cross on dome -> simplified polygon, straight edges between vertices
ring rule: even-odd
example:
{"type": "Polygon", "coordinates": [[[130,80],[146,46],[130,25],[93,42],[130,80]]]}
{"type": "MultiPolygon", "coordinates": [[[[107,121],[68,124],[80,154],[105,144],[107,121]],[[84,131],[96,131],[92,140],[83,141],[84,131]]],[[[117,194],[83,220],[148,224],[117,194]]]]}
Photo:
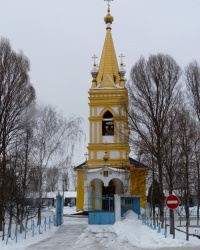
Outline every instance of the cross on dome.
{"type": "Polygon", "coordinates": [[[88,159],[89,153],[88,155],[87,151],[84,155],[86,156],[86,162],[88,159]]]}
{"type": "Polygon", "coordinates": [[[108,4],[108,11],[110,8],[110,2],[114,0],[103,0],[108,2],[107,6],[108,4]]]}
{"type": "Polygon", "coordinates": [[[119,57],[121,61],[121,64],[123,64],[123,58],[125,57],[122,53],[119,57]]]}
{"type": "Polygon", "coordinates": [[[96,66],[96,60],[98,57],[94,54],[92,58],[94,62],[94,66],[96,66]]]}

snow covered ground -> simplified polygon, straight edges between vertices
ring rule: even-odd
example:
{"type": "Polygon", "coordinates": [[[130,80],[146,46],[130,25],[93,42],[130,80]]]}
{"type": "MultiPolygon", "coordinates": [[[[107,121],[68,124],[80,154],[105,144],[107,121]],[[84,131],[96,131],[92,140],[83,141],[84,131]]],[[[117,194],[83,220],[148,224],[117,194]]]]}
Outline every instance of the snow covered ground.
{"type": "MultiPolygon", "coordinates": [[[[136,250],[141,249],[160,249],[164,248],[169,249],[173,249],[177,248],[182,249],[200,249],[200,239],[190,236],[190,240],[189,242],[185,240],[185,234],[176,230],[176,238],[173,240],[173,236],[168,233],[166,239],[162,232],[157,234],[157,230],[150,229],[147,225],[142,225],[142,221],[137,219],[138,217],[131,210],[124,220],[117,222],[113,225],[88,225],[87,218],[65,216],[63,225],[60,227],[55,227],[53,226],[40,234],[36,234],[33,238],[31,235],[27,235],[27,239],[23,239],[23,235],[20,235],[17,244],[15,241],[9,240],[7,245],[5,245],[5,241],[0,242],[0,250],[28,250],[57,249],[61,250],[68,249],[88,249],[92,250],[111,249],[115,250],[128,249],[132,249],[136,250]]],[[[76,212],[75,208],[66,207],[64,210],[64,214],[71,214],[76,212]]],[[[200,233],[200,228],[192,227],[190,229],[190,233],[200,233]]]]}

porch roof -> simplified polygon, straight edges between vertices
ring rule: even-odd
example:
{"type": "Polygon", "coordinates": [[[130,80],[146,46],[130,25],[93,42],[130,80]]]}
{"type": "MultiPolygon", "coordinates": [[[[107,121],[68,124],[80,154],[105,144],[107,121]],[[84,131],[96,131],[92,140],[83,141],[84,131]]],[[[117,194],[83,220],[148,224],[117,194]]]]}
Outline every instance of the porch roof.
{"type": "Polygon", "coordinates": [[[135,168],[149,169],[148,168],[148,166],[138,161],[137,161],[134,159],[130,157],[129,156],[130,164],[135,166],[135,168]]]}
{"type": "Polygon", "coordinates": [[[83,167],[86,163],[86,161],[84,162],[79,165],[75,167],[74,166],[74,170],[78,170],[83,169],[83,167]]]}
{"type": "MultiPolygon", "coordinates": [[[[148,166],[130,157],[129,156],[130,163],[132,166],[133,164],[135,168],[149,169],[148,168],[148,166]]],[[[75,167],[74,166],[74,170],[79,170],[83,169],[83,167],[86,163],[86,161],[84,162],[79,165],[75,167]]]]}

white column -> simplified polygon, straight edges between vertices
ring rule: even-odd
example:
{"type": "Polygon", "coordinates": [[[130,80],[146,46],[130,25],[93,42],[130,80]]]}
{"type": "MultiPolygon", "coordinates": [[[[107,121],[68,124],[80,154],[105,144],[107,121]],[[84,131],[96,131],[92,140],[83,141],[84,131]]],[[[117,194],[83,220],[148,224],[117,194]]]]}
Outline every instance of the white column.
{"type": "Polygon", "coordinates": [[[100,210],[100,194],[101,184],[101,180],[97,179],[95,181],[95,197],[96,195],[95,204],[95,210],[100,210]]]}
{"type": "Polygon", "coordinates": [[[115,222],[120,221],[121,221],[121,196],[117,195],[114,195],[115,209],[115,222]]]}
{"type": "Polygon", "coordinates": [[[88,187],[88,210],[91,211],[92,207],[92,187],[88,187]]]}
{"type": "Polygon", "coordinates": [[[89,187],[88,186],[84,186],[84,211],[88,211],[89,197],[88,193],[89,189],[89,187]]]}
{"type": "Polygon", "coordinates": [[[130,181],[129,180],[125,180],[124,185],[124,195],[130,195],[130,181]]]}

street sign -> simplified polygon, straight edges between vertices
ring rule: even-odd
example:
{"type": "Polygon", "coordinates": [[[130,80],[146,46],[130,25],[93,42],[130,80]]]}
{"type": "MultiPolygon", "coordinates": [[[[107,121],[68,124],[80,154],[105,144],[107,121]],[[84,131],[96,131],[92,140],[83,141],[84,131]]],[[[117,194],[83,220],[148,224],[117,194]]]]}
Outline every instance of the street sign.
{"type": "Polygon", "coordinates": [[[173,210],[177,208],[178,207],[180,202],[177,196],[175,195],[169,195],[166,199],[165,201],[166,205],[168,208],[173,210]]]}

